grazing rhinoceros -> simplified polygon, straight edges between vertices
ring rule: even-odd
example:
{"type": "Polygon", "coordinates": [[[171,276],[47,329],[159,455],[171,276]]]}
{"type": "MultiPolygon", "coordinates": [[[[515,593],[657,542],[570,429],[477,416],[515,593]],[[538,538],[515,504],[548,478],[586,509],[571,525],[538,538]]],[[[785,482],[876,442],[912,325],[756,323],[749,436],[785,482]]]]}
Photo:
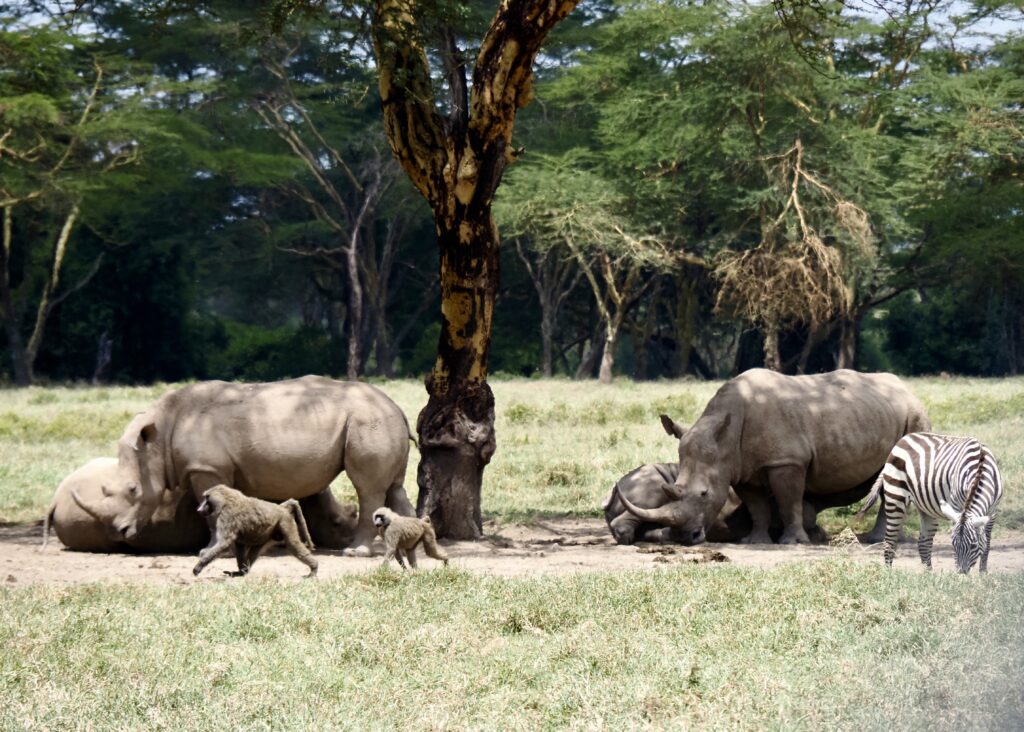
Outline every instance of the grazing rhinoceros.
{"type": "Polygon", "coordinates": [[[411,436],[407,420],[398,406],[380,390],[368,384],[308,376],[272,383],[240,384],[216,381],[198,383],[167,393],[129,423],[118,442],[118,477],[97,511],[103,515],[117,514],[113,524],[120,535],[130,540],[150,519],[168,490],[177,485],[190,490],[197,499],[210,487],[223,483],[257,498],[275,501],[319,495],[341,471],[345,471],[358,494],[359,514],[353,542],[346,553],[368,557],[376,531],[372,521],[373,511],[387,504],[401,514],[415,514],[403,487],[411,436]]]}
{"type": "Polygon", "coordinates": [[[129,540],[119,535],[114,528],[114,516],[104,516],[96,511],[103,506],[104,491],[115,485],[118,463],[115,458],[96,458],[72,472],[60,483],[44,518],[43,533],[43,549],[47,546],[50,529],[54,529],[59,539],[67,548],[82,551],[109,552],[130,550],[143,551],[194,552],[206,544],[209,538],[206,522],[196,512],[197,504],[190,493],[184,492],[168,496],[172,500],[158,507],[149,523],[129,540]]]}
{"type": "MultiPolygon", "coordinates": [[[[607,524],[617,543],[627,545],[639,541],[662,543],[683,543],[684,537],[677,528],[644,521],[626,509],[618,494],[623,493],[633,506],[648,509],[657,509],[675,499],[667,487],[674,485],[678,472],[678,463],[647,463],[622,476],[612,488],[602,505],[607,524]]],[[[714,542],[732,542],[741,540],[749,534],[752,528],[751,515],[730,487],[729,497],[710,528],[706,529],[706,540],[714,542]]],[[[804,528],[815,542],[827,541],[827,535],[816,523],[817,512],[812,501],[804,500],[804,528]]],[[[782,527],[776,503],[772,501],[772,513],[769,532],[774,536],[781,535],[782,527]]]]}
{"type": "Polygon", "coordinates": [[[892,447],[904,434],[931,429],[924,407],[894,374],[862,374],[847,370],[808,376],[788,376],[762,369],[752,369],[730,380],[720,388],[689,431],[663,416],[666,428],[679,438],[679,469],[675,480],[665,486],[673,500],[656,508],[644,508],[619,495],[627,509],[641,520],[673,528],[684,543],[702,543],[733,488],[751,513],[753,528],[745,540],[750,543],[770,542],[770,494],[778,503],[784,528],[779,543],[809,542],[804,525],[804,495],[813,496],[820,508],[854,503],[866,495],[892,447]]]}

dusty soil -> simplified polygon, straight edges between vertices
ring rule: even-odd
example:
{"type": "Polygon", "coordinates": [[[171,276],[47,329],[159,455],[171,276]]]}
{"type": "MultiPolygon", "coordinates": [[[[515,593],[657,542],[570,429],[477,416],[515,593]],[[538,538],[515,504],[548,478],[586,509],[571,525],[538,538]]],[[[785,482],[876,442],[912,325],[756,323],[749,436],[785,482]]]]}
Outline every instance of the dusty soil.
{"type": "MultiPolygon", "coordinates": [[[[529,576],[583,572],[652,569],[693,562],[729,562],[740,565],[770,568],[787,562],[820,560],[841,553],[866,562],[881,562],[881,547],[853,545],[840,538],[834,546],[747,546],[732,544],[706,544],[696,547],[654,545],[618,546],[612,540],[602,519],[549,519],[525,525],[485,525],[486,538],[478,542],[443,542],[455,566],[474,572],[508,576],[529,576]]],[[[67,550],[56,540],[42,553],[40,523],[0,525],[0,581],[9,588],[33,583],[68,584],[96,581],[145,582],[168,584],[226,581],[222,570],[235,569],[232,557],[216,560],[198,580],[191,576],[195,555],[141,555],[84,553],[67,550]]],[[[1007,532],[995,536],[988,565],[993,572],[1024,572],[1024,532],[1007,532]]],[[[321,578],[371,570],[379,564],[382,558],[344,558],[339,551],[317,551],[321,578]]],[[[255,565],[251,575],[299,578],[307,571],[297,560],[278,550],[272,550],[255,565]]],[[[953,571],[953,561],[947,533],[937,535],[934,564],[939,571],[953,571]]],[[[898,549],[896,564],[901,568],[922,571],[915,544],[903,543],[898,549]]],[[[438,564],[420,553],[420,568],[438,564]]]]}

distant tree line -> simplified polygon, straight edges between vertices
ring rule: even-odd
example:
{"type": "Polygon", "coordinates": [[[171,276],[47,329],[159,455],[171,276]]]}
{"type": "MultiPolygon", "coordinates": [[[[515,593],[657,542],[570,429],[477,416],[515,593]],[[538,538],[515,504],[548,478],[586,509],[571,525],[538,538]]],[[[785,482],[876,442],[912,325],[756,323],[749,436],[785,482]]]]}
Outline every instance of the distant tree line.
{"type": "MultiPolygon", "coordinates": [[[[892,14],[840,4],[815,5],[798,23],[786,23],[770,4],[593,1],[582,4],[554,29],[538,57],[530,104],[520,111],[504,183],[496,196],[501,278],[493,314],[490,372],[583,377],[721,377],[758,364],[793,373],[849,367],[916,373],[1017,374],[1024,366],[1024,19],[1013,3],[912,0],[892,14]]],[[[66,13],[60,3],[15,2],[0,15],[0,349],[0,379],[23,384],[37,379],[127,382],[216,378],[257,380],[319,372],[351,377],[422,375],[434,368],[440,331],[436,217],[394,157],[384,133],[373,35],[365,3],[331,2],[302,7],[281,24],[244,2],[138,3],[99,0],[66,13]]],[[[424,32],[440,40],[434,68],[459,69],[467,39],[484,39],[494,3],[438,3],[424,32]]],[[[458,105],[457,73],[433,81],[458,105]]]]}

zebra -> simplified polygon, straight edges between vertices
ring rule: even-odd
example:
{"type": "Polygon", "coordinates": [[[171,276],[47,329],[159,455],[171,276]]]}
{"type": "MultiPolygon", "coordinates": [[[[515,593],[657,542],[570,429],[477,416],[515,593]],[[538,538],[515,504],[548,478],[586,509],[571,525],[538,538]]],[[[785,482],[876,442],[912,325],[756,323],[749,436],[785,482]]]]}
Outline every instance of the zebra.
{"type": "Polygon", "coordinates": [[[884,489],[884,507],[886,518],[884,557],[886,566],[891,567],[900,530],[905,520],[909,501],[918,507],[921,523],[918,547],[922,563],[930,570],[932,566],[932,541],[938,526],[937,519],[947,518],[953,521],[951,537],[957,571],[966,575],[980,558],[979,572],[986,573],[992,528],[996,510],[1003,493],[1002,481],[994,458],[990,450],[976,439],[920,432],[905,435],[893,447],[858,516],[863,516],[884,489]]]}

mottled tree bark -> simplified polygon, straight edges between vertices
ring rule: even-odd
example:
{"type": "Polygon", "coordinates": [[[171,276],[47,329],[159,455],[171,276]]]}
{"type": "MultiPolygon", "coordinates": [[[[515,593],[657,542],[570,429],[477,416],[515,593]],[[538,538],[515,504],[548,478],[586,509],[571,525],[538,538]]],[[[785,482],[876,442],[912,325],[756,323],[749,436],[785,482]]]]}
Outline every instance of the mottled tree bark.
{"type": "Polygon", "coordinates": [[[855,313],[841,319],[839,325],[840,329],[839,342],[836,363],[837,369],[853,369],[855,365],[858,333],[860,324],[860,313],[855,313]]]}
{"type": "Polygon", "coordinates": [[[503,0],[482,41],[473,70],[472,89],[467,91],[464,59],[451,33],[443,33],[441,52],[450,95],[448,115],[442,115],[436,106],[415,0],[379,0],[374,5],[373,32],[386,134],[396,159],[433,209],[439,246],[442,325],[436,362],[425,383],[430,399],[417,420],[420,449],[418,514],[431,517],[439,536],[474,539],[482,534],[480,499],[483,470],[495,451],[494,398],[486,379],[494,301],[499,277],[499,237],[491,212],[494,195],[506,166],[516,157],[510,140],[517,110],[532,99],[532,67],[537,52],[550,30],[576,6],[578,0],[503,0]]]}
{"type": "Polygon", "coordinates": [[[764,367],[773,371],[781,372],[781,357],[779,349],[779,332],[777,328],[773,326],[764,326],[763,331],[764,367]]]}

